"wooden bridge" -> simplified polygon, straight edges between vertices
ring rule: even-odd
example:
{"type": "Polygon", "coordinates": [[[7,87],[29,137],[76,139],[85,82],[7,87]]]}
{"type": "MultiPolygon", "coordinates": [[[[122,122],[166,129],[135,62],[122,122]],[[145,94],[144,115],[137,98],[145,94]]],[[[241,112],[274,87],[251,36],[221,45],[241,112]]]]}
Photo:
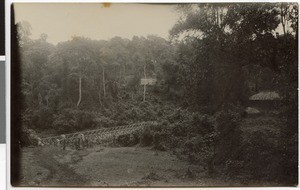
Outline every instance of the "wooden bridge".
{"type": "Polygon", "coordinates": [[[142,129],[147,126],[152,125],[157,123],[155,122],[141,122],[143,123],[139,123],[128,125],[120,126],[108,128],[104,128],[93,130],[84,131],[80,132],[65,134],[59,136],[55,136],[43,138],[40,139],[40,145],[59,145],[62,140],[66,140],[66,143],[69,144],[74,142],[83,136],[84,136],[85,139],[94,144],[101,144],[102,141],[111,138],[115,138],[121,135],[130,134],[135,131],[141,130],[142,129]]]}

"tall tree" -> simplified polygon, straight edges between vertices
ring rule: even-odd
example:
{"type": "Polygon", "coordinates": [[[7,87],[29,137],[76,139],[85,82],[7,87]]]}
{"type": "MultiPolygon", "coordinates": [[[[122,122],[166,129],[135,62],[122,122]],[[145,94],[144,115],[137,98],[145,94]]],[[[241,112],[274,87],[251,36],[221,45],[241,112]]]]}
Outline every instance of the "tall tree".
{"type": "MultiPolygon", "coordinates": [[[[171,31],[172,36],[176,38],[184,36],[182,43],[185,45],[189,44],[194,49],[194,53],[185,59],[182,63],[182,70],[189,72],[181,75],[188,80],[188,76],[195,76],[194,80],[189,85],[185,84],[189,81],[181,80],[185,86],[189,86],[192,90],[191,94],[197,94],[206,92],[197,87],[204,81],[208,82],[213,81],[212,86],[208,88],[212,90],[207,96],[210,100],[205,102],[212,102],[218,107],[224,103],[239,100],[242,104],[243,100],[244,85],[242,72],[247,65],[252,64],[270,68],[276,72],[280,72],[281,68],[278,61],[277,56],[279,50],[277,49],[279,42],[274,34],[280,23],[280,10],[276,4],[272,3],[245,3],[241,4],[204,4],[190,5],[181,9],[185,12],[185,17],[176,24],[171,31]]],[[[194,101],[197,102],[199,98],[195,97],[194,101]]]]}

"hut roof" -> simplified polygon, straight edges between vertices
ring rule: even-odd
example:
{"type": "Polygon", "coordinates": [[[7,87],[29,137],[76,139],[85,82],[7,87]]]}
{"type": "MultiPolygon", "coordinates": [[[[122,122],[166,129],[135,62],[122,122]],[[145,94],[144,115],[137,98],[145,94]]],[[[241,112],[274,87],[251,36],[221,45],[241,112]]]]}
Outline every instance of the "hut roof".
{"type": "Polygon", "coordinates": [[[252,107],[247,107],[245,111],[246,111],[247,114],[258,114],[261,112],[257,109],[252,107]]]}
{"type": "Polygon", "coordinates": [[[251,96],[249,99],[250,100],[273,100],[280,99],[280,98],[279,94],[273,91],[262,91],[264,92],[260,92],[251,96]]]}

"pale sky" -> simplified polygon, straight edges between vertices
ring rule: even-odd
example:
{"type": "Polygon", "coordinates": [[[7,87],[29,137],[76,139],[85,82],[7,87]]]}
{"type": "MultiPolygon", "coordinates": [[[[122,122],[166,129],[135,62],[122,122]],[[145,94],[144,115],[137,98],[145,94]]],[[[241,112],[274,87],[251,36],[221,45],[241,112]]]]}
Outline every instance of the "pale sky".
{"type": "Polygon", "coordinates": [[[65,41],[71,39],[72,36],[83,36],[98,40],[102,39],[107,40],[115,36],[131,39],[134,35],[141,36],[146,36],[150,34],[156,35],[167,39],[169,31],[179,18],[179,14],[175,11],[175,5],[123,4],[112,4],[108,8],[99,3],[15,3],[15,16],[16,22],[23,21],[28,21],[32,28],[32,34],[31,38],[36,39],[43,33],[48,34],[48,42],[55,44],[61,41],[65,41]]]}

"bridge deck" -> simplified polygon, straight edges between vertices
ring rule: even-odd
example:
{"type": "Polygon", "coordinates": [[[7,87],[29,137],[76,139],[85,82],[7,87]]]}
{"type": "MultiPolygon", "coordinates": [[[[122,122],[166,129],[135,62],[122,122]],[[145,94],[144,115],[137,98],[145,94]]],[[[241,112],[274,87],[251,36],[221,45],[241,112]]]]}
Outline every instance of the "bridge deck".
{"type": "MultiPolygon", "coordinates": [[[[138,123],[129,125],[119,126],[115,127],[98,129],[94,130],[91,130],[80,132],[65,134],[63,134],[65,137],[66,142],[69,143],[74,142],[74,140],[78,139],[82,135],[87,139],[90,141],[94,142],[98,142],[104,139],[106,139],[110,137],[116,137],[121,135],[133,133],[131,132],[139,130],[142,128],[156,123],[157,122],[141,122],[143,123],[138,123]]],[[[41,138],[41,144],[46,145],[52,145],[58,143],[65,138],[61,134],[60,136],[55,136],[43,138],[41,138]]]]}

